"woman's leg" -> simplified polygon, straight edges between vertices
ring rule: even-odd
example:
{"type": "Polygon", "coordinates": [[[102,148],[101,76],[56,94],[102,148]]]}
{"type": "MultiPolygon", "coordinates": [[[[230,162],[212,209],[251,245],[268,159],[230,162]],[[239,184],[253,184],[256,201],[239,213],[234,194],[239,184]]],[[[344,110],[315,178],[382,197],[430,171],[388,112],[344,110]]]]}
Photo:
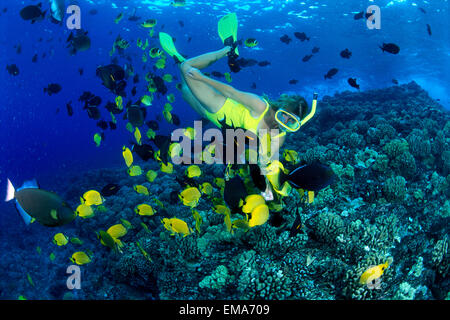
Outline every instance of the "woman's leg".
{"type": "Polygon", "coordinates": [[[208,84],[193,79],[187,76],[187,72],[192,68],[203,69],[226,55],[230,48],[226,47],[225,48],[217,51],[204,54],[187,60],[182,63],[180,67],[181,74],[192,95],[196,98],[206,110],[213,113],[218,111],[222,107],[226,100],[226,98],[219,92],[208,84]]]}

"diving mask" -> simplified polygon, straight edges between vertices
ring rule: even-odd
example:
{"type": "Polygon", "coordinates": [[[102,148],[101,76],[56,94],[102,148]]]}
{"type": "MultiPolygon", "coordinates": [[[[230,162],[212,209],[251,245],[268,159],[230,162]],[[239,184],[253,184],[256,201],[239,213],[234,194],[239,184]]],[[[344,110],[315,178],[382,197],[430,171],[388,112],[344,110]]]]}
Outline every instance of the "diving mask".
{"type": "Polygon", "coordinates": [[[303,125],[311,119],[314,115],[316,110],[318,94],[314,92],[313,96],[313,100],[310,113],[302,119],[298,116],[287,111],[281,108],[275,114],[275,118],[276,122],[280,125],[280,127],[284,132],[280,135],[284,135],[287,132],[297,132],[300,128],[303,125]]]}

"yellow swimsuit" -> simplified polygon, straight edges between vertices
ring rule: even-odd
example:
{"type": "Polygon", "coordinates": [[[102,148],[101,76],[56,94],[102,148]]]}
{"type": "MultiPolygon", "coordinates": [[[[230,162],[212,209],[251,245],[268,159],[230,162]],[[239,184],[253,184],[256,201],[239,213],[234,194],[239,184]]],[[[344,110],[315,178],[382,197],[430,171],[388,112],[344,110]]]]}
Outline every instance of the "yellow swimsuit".
{"type": "Polygon", "coordinates": [[[250,131],[257,135],[257,131],[259,123],[263,118],[269,109],[269,103],[264,99],[266,104],[266,108],[262,114],[257,118],[252,117],[249,110],[243,105],[229,98],[227,98],[223,106],[217,112],[213,113],[209,112],[205,109],[205,116],[218,127],[221,128],[220,122],[225,119],[225,123],[229,126],[236,128],[241,128],[250,131]]]}

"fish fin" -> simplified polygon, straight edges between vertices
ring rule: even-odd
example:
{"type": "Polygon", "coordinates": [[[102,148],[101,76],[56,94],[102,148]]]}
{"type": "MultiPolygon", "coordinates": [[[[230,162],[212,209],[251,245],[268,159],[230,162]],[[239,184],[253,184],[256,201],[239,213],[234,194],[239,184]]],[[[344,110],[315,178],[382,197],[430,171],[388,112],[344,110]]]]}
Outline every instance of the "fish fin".
{"type": "Polygon", "coordinates": [[[25,211],[20,205],[17,200],[16,203],[16,208],[19,213],[23,219],[26,225],[29,225],[31,223],[32,217],[27,213],[25,211]]]}
{"type": "Polygon", "coordinates": [[[39,186],[36,179],[32,179],[34,180],[25,181],[21,187],[17,190],[19,191],[23,189],[34,188],[39,189],[39,186]]]}
{"type": "Polygon", "coordinates": [[[15,189],[10,180],[8,178],[7,180],[7,189],[6,193],[5,202],[7,202],[13,199],[14,199],[15,189]]]}

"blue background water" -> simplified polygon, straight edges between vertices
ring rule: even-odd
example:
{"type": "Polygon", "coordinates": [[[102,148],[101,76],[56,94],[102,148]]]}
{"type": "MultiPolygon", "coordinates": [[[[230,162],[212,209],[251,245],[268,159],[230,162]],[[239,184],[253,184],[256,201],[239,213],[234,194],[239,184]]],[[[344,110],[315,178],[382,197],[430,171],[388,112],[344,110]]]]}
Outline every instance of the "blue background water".
{"type": "MultiPolygon", "coordinates": [[[[53,24],[47,19],[32,24],[20,18],[19,11],[23,6],[39,2],[5,0],[0,3],[0,9],[9,8],[0,17],[0,153],[0,190],[4,191],[7,176],[17,186],[27,179],[36,177],[46,189],[58,190],[58,182],[62,183],[67,173],[75,174],[89,169],[122,165],[121,146],[132,138],[120,116],[117,131],[108,130],[100,148],[93,143],[93,134],[101,131],[87,115],[78,99],[84,90],[102,96],[103,104],[115,98],[95,75],[96,66],[110,63],[109,51],[118,33],[132,45],[126,52],[132,57],[134,69],[141,77],[136,98],[145,93],[141,60],[142,50],[135,46],[137,37],[145,38],[149,31],[128,20],[135,6],[139,17],[159,19],[155,32],[162,30],[177,38],[176,45],[181,53],[191,56],[222,48],[217,32],[217,21],[225,13],[236,11],[239,21],[239,39],[256,38],[260,44],[254,49],[240,47],[241,57],[271,61],[270,66],[245,68],[239,74],[233,74],[233,85],[240,89],[277,97],[280,93],[296,91],[310,98],[314,89],[321,96],[344,90],[353,90],[347,83],[347,77],[356,77],[363,90],[391,86],[393,77],[401,83],[415,80],[445,106],[449,108],[449,44],[448,1],[332,1],[215,1],[213,5],[206,1],[188,1],[186,7],[176,8],[169,6],[170,1],[94,1],[76,1],[82,11],[82,28],[88,31],[92,44],[90,50],[70,56],[65,42],[70,32],[66,27],[53,24]],[[372,4],[380,5],[382,14],[381,30],[368,30],[364,20],[354,20],[353,15],[372,4]],[[398,55],[382,53],[378,46],[385,42],[392,42],[400,45],[401,51],[398,55]],[[61,83],[62,90],[59,94],[48,96],[42,90],[50,83],[61,83]],[[6,71],[6,64],[17,64],[21,73],[15,78],[6,71]],[[319,53],[306,63],[300,61],[315,46],[320,47],[319,53]],[[332,80],[324,81],[323,75],[334,66],[340,71],[332,80]],[[312,39],[308,42],[301,42],[293,36],[295,31],[304,32],[312,39]],[[346,47],[353,53],[351,59],[342,59],[339,54],[346,47]],[[65,105],[71,100],[75,113],[73,117],[67,116],[65,105]],[[286,33],[293,39],[288,46],[278,39],[286,33]],[[124,19],[117,25],[113,19],[121,12],[125,13],[124,19]],[[22,54],[17,54],[14,45],[22,45],[22,54]],[[39,56],[37,64],[30,61],[36,52],[39,56]],[[290,79],[300,80],[295,86],[287,84],[290,79]],[[429,36],[426,29],[427,22],[431,27],[433,34],[429,36]],[[91,15],[88,11],[95,8],[99,14],[91,15]],[[77,71],[81,66],[85,70],[82,77],[77,71]],[[249,89],[254,81],[258,89],[249,89]],[[180,27],[178,20],[184,21],[184,28],[180,27]],[[419,8],[426,9],[425,15],[419,8]]],[[[184,126],[190,125],[189,121],[197,118],[175,88],[176,81],[169,85],[169,92],[175,93],[174,113],[179,115],[184,126]]],[[[11,204],[0,203],[0,232],[21,222],[11,204]]],[[[155,114],[161,112],[166,97],[154,100],[147,119],[155,119],[155,114]]],[[[220,61],[208,70],[228,71],[225,61],[220,61]]],[[[177,76],[175,66],[169,61],[166,69],[156,74],[172,73],[177,76]]],[[[109,114],[101,107],[103,118],[109,120],[109,114]]],[[[150,42],[150,48],[159,44],[155,37],[150,42]]],[[[174,126],[166,126],[160,131],[168,133],[174,126]]],[[[133,86],[130,80],[126,91],[133,86]]],[[[43,0],[43,9],[49,8],[43,0]]]]}

